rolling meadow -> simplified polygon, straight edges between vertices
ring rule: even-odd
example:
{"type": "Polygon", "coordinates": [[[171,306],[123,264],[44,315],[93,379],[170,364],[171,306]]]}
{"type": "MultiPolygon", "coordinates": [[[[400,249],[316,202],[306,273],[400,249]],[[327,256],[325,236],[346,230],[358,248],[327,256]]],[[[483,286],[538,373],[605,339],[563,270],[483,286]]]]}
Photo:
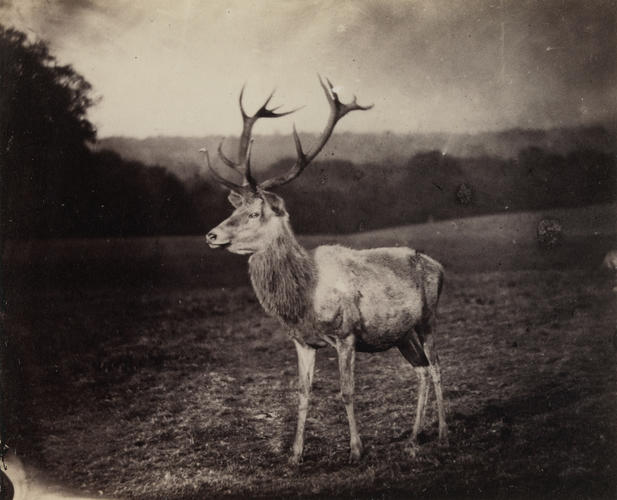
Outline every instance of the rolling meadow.
{"type": "Polygon", "coordinates": [[[245,258],[208,249],[203,237],[11,241],[4,247],[7,346],[2,359],[11,417],[6,426],[13,448],[41,477],[97,496],[146,499],[278,497],[327,498],[608,498],[614,496],[616,483],[615,295],[613,278],[601,270],[602,256],[615,245],[615,205],[600,206],[474,217],[339,236],[313,235],[300,239],[308,247],[331,242],[360,248],[407,244],[440,259],[446,267],[446,282],[439,313],[437,344],[441,359],[450,435],[449,448],[437,446],[436,414],[431,401],[420,453],[413,458],[404,451],[415,409],[416,376],[397,351],[358,355],[356,369],[356,412],[366,451],[359,465],[348,465],[348,433],[345,413],[338,397],[338,371],[335,352],[329,348],[318,351],[314,390],[308,419],[304,463],[295,469],[286,465],[296,421],[296,355],[280,324],[265,315],[248,284],[245,258]],[[563,229],[562,244],[548,250],[537,245],[536,225],[545,217],[560,219],[563,229]]]}

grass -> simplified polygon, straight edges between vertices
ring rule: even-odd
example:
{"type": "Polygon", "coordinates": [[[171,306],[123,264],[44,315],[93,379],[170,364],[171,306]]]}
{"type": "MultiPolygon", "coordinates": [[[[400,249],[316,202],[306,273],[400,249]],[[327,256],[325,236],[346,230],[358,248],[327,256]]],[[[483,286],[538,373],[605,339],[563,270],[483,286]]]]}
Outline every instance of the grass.
{"type": "MultiPolygon", "coordinates": [[[[333,349],[318,352],[314,391],[307,425],[305,461],[297,470],[286,465],[295,426],[296,359],[292,345],[277,322],[265,316],[248,286],[221,286],[211,274],[209,283],[165,280],[112,287],[108,284],[60,286],[15,287],[8,289],[7,340],[3,363],[11,403],[10,444],[25,462],[34,465],[52,480],[95,494],[101,490],[105,496],[150,499],[244,497],[443,498],[613,498],[616,491],[617,401],[614,342],[616,305],[611,282],[589,265],[563,266],[561,258],[574,258],[570,246],[547,254],[522,255],[520,268],[479,270],[457,254],[467,243],[464,235],[447,251],[459,265],[449,270],[440,311],[438,339],[450,428],[450,447],[441,449],[436,442],[436,413],[431,405],[419,455],[411,458],[405,451],[415,408],[416,377],[398,352],[357,355],[356,412],[366,452],[360,464],[348,465],[348,433],[345,413],[338,397],[338,369],[333,349]]],[[[576,241],[592,254],[601,254],[608,243],[590,233],[576,241]]],[[[380,233],[383,238],[408,238],[410,233],[435,230],[435,225],[380,233]]],[[[499,241],[486,236],[482,253],[490,263],[499,241]]],[[[374,236],[355,236],[356,242],[380,241],[374,236]]],[[[183,264],[200,269],[198,258],[183,264]]],[[[175,248],[178,240],[160,241],[175,248]]],[[[180,245],[186,255],[193,247],[180,245]]]]}

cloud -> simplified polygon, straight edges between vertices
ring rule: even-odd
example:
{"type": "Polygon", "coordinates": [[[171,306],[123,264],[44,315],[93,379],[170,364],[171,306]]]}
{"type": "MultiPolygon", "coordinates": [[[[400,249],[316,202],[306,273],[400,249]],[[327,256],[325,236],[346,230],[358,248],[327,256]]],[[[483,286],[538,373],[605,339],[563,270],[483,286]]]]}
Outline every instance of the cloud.
{"type": "MultiPolygon", "coordinates": [[[[344,87],[344,95],[358,94],[361,102],[375,102],[370,118],[351,119],[340,125],[350,130],[392,130],[402,132],[420,130],[470,131],[516,126],[535,127],[554,126],[612,118],[617,84],[616,66],[617,52],[615,3],[609,0],[594,0],[585,2],[513,0],[404,1],[400,0],[262,0],[165,1],[91,0],[85,2],[50,0],[44,10],[36,0],[17,0],[0,8],[0,15],[9,16],[16,25],[49,40],[62,62],[70,62],[91,81],[103,100],[91,115],[104,134],[121,133],[132,135],[226,133],[238,133],[237,94],[242,83],[247,82],[247,107],[256,107],[275,85],[280,104],[308,105],[293,118],[302,130],[320,130],[328,112],[315,77],[316,71],[329,76],[344,87]]],[[[290,121],[260,123],[258,132],[290,131],[290,121]]]]}

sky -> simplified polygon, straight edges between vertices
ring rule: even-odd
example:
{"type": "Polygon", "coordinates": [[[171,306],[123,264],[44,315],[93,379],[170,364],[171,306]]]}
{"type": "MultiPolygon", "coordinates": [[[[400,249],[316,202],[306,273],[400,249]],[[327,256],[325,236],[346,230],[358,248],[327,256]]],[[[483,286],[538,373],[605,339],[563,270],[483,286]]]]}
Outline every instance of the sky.
{"type": "Polygon", "coordinates": [[[464,133],[516,127],[544,128],[614,120],[617,101],[617,51],[616,0],[355,0],[0,0],[0,22],[47,41],[59,62],[71,65],[91,83],[100,102],[88,112],[101,137],[116,135],[132,136],[238,134],[241,127],[237,98],[242,85],[246,83],[246,110],[253,111],[276,88],[273,103],[285,109],[305,106],[291,116],[276,120],[260,120],[255,133],[290,133],[294,121],[299,131],[317,132],[324,127],[329,110],[317,79],[318,73],[331,79],[344,101],[357,94],[359,104],[375,104],[371,112],[350,114],[337,129],[358,132],[441,132],[464,133]]]}

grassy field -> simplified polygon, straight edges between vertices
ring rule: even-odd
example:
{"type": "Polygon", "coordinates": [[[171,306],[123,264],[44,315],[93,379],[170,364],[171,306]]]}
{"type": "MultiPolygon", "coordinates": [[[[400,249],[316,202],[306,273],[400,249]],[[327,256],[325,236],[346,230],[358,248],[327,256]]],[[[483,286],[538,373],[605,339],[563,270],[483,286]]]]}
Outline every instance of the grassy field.
{"type": "MultiPolygon", "coordinates": [[[[367,452],[359,465],[348,465],[348,434],[345,413],[338,397],[338,369],[333,349],[318,352],[314,393],[307,426],[305,461],[297,470],[286,465],[295,425],[296,360],[294,348],[277,322],[265,316],[246,282],[246,259],[210,252],[197,237],[151,240],[13,243],[7,247],[3,262],[11,264],[5,284],[7,342],[2,361],[9,442],[24,462],[38,468],[45,477],[90,493],[123,498],[163,499],[228,497],[471,498],[613,498],[617,492],[617,400],[614,333],[617,308],[612,281],[598,270],[602,255],[615,244],[615,207],[595,207],[583,210],[480,218],[403,228],[335,239],[351,246],[406,244],[423,248],[447,264],[447,278],[440,310],[438,339],[450,428],[450,447],[441,449],[436,442],[436,414],[431,405],[421,452],[414,458],[405,453],[415,406],[416,377],[398,352],[357,355],[357,418],[367,452]],[[535,224],[545,215],[559,216],[565,231],[563,247],[540,251],[535,242],[535,224]]],[[[308,247],[333,238],[304,238],[308,247]]]]}

